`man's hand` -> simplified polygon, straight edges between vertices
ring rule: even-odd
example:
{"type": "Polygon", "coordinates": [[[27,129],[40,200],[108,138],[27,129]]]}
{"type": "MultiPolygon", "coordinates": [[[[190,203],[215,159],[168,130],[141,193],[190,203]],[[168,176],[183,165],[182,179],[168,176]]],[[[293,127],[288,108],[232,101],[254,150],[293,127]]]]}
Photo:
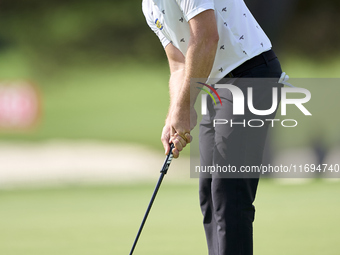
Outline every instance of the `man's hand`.
{"type": "MultiPolygon", "coordinates": [[[[163,128],[161,140],[163,144],[165,151],[166,156],[170,151],[170,142],[174,143],[175,147],[172,151],[174,158],[178,158],[179,156],[179,152],[183,150],[187,143],[182,137],[177,134],[177,133],[172,136],[172,139],[170,139],[170,133],[171,125],[169,124],[165,124],[165,126],[163,128]]],[[[186,138],[189,138],[191,141],[190,135],[186,138]]]]}
{"type": "Polygon", "coordinates": [[[182,112],[182,114],[175,114],[176,110],[167,118],[165,126],[163,128],[161,139],[166,155],[170,152],[170,143],[174,143],[175,147],[172,151],[174,158],[179,158],[179,152],[183,150],[186,145],[192,141],[192,136],[191,138],[190,131],[196,126],[197,120],[197,115],[195,109],[190,109],[188,114],[183,114],[183,110],[178,112],[182,112]],[[178,131],[181,130],[188,130],[188,132],[184,131],[178,131]],[[182,127],[190,127],[188,129],[182,127]],[[191,116],[191,119],[188,117],[191,116]]]}
{"type": "Polygon", "coordinates": [[[171,138],[177,133],[178,135],[187,141],[186,136],[188,134],[190,134],[190,108],[188,107],[177,107],[172,111],[171,116],[171,122],[170,120],[171,127],[170,132],[171,138]]]}
{"type": "Polygon", "coordinates": [[[179,153],[187,144],[191,142],[192,138],[189,132],[196,126],[197,122],[197,114],[194,108],[190,109],[189,107],[177,107],[171,112],[170,123],[170,138],[172,143],[174,143],[175,147],[173,150],[174,157],[177,158],[179,153]]]}
{"type": "Polygon", "coordinates": [[[167,122],[163,128],[161,137],[161,141],[165,150],[165,154],[167,155],[169,153],[170,149],[170,123],[167,122]]]}

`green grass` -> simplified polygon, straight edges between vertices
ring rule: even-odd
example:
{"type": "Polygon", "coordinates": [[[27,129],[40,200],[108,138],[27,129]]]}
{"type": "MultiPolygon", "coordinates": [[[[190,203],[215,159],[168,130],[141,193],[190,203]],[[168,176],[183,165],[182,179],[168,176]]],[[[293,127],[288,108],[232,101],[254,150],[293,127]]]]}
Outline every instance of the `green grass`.
{"type": "MultiPolygon", "coordinates": [[[[94,187],[72,187],[41,189],[0,190],[0,254],[12,255],[67,254],[91,255],[128,254],[154,187],[154,184],[123,184],[114,186],[94,187]]],[[[339,183],[316,181],[301,185],[279,185],[272,181],[263,180],[260,184],[255,205],[257,210],[254,235],[255,245],[255,255],[284,254],[298,255],[303,254],[315,255],[319,254],[332,255],[338,254],[340,246],[338,239],[340,232],[340,205],[339,201],[340,189],[339,183]]],[[[162,186],[136,249],[136,254],[144,255],[159,254],[165,255],[176,254],[207,254],[204,234],[198,202],[196,180],[186,184],[177,184],[164,182],[162,186]]]]}
{"type": "Polygon", "coordinates": [[[0,77],[17,80],[23,77],[36,82],[41,90],[42,104],[42,117],[38,126],[33,132],[13,133],[0,133],[0,140],[20,140],[37,141],[49,139],[96,139],[109,141],[141,143],[156,147],[161,147],[159,139],[167,111],[169,99],[168,92],[168,68],[165,63],[158,65],[153,64],[145,65],[128,61],[128,62],[113,64],[109,66],[85,66],[77,67],[47,76],[43,75],[38,75],[29,70],[18,68],[17,73],[5,68],[2,73],[0,64],[0,77]]]}

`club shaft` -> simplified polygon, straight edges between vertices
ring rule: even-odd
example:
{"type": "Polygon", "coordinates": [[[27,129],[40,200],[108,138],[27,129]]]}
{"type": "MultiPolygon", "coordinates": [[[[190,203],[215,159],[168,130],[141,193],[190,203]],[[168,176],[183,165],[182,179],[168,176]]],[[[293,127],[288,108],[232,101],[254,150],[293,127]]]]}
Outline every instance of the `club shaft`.
{"type": "Polygon", "coordinates": [[[156,186],[149,204],[147,210],[145,214],[142,222],[139,229],[136,237],[129,255],[132,255],[137,243],[143,228],[148,216],[154,201],[158,191],[163,179],[165,174],[163,173],[162,172],[159,178],[158,182],[156,186]]]}
{"type": "Polygon", "coordinates": [[[130,252],[129,255],[132,255],[142,231],[150,211],[154,201],[162,182],[165,175],[166,174],[171,162],[173,157],[172,152],[172,148],[173,150],[174,146],[175,145],[171,144],[170,149],[170,151],[166,158],[162,167],[160,176],[152,196],[141,224],[134,242],[130,252]]]}

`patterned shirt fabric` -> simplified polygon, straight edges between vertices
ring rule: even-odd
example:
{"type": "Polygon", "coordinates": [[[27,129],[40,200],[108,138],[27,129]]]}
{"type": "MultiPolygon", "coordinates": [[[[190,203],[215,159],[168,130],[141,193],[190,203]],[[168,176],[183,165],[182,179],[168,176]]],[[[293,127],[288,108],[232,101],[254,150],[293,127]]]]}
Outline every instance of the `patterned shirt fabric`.
{"type": "Polygon", "coordinates": [[[266,51],[270,50],[272,46],[270,41],[248,9],[243,0],[143,0],[142,7],[147,23],[159,38],[164,48],[171,43],[182,52],[185,57],[190,37],[190,30],[188,21],[203,11],[211,9],[214,10],[216,19],[219,36],[218,46],[213,67],[211,72],[209,78],[216,78],[220,79],[237,67],[246,61],[266,51]]]}

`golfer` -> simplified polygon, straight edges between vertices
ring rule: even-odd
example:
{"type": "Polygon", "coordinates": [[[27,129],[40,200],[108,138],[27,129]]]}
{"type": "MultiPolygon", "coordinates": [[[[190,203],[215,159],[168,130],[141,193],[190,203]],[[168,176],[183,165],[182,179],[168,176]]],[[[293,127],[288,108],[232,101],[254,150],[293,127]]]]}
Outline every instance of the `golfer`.
{"type": "MultiPolygon", "coordinates": [[[[194,104],[200,90],[190,91],[192,78],[221,79],[225,78],[234,79],[246,77],[253,78],[271,77],[278,80],[282,72],[279,61],[272,49],[271,43],[242,0],[143,0],[143,12],[148,24],[158,37],[165,50],[168,60],[171,74],[169,83],[170,99],[170,104],[161,138],[166,154],[170,151],[169,140],[174,144],[173,154],[176,159],[185,146],[191,142],[190,132],[196,124],[197,115],[194,109],[194,104]]],[[[248,255],[253,254],[252,226],[255,210],[253,204],[259,178],[221,178],[211,175],[200,178],[200,201],[209,253],[209,255],[248,255]]],[[[240,125],[225,127],[223,132],[219,132],[212,124],[211,119],[222,117],[226,118],[225,113],[208,100],[208,112],[200,124],[200,157],[202,166],[216,164],[219,160],[239,166],[244,165],[261,165],[264,143],[267,131],[267,126],[257,129],[244,128],[240,125]]],[[[271,100],[271,94],[264,85],[254,86],[253,103],[258,109],[266,109],[271,100]]],[[[232,98],[228,89],[218,91],[224,105],[232,107],[232,98]]],[[[246,86],[235,83],[246,94],[246,86]]]]}

